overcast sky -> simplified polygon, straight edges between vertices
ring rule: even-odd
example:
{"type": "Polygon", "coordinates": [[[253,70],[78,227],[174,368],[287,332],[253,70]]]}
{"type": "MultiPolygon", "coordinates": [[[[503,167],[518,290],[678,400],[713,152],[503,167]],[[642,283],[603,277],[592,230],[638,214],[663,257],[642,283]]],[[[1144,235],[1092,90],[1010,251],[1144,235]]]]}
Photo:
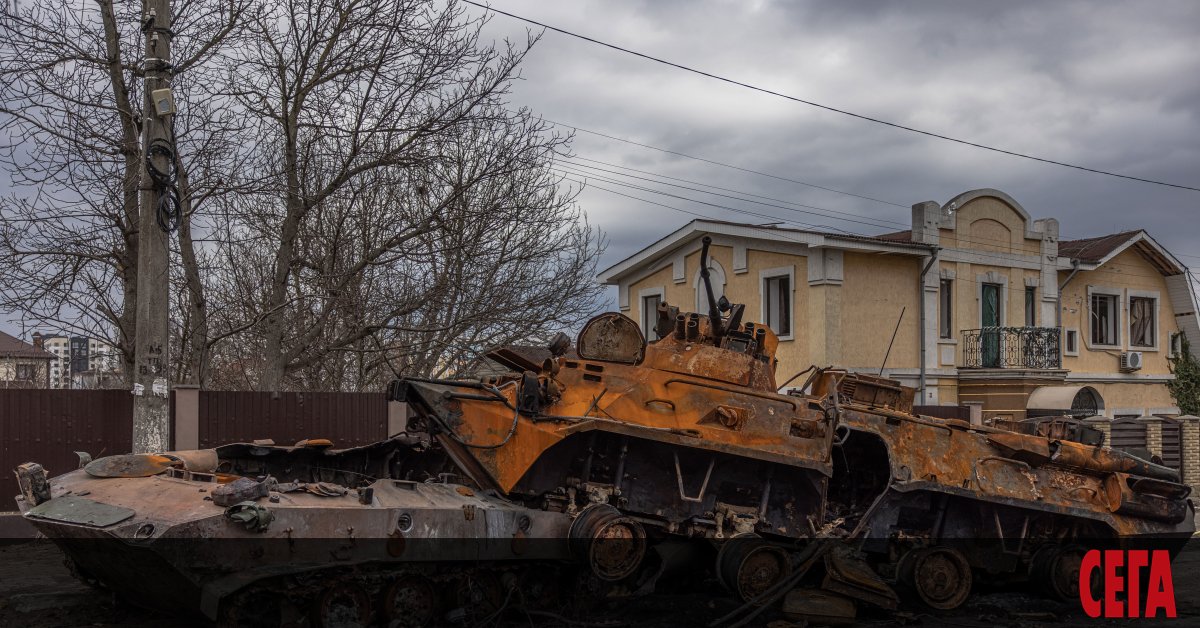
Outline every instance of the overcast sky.
{"type": "MultiPolygon", "coordinates": [[[[983,144],[1129,175],[1200,188],[1200,1],[1099,2],[806,2],[719,0],[573,1],[491,0],[494,7],[641,52],[837,108],[983,144]]],[[[846,222],[653,185],[658,190],[798,222],[875,235],[908,227],[912,203],[929,200],[941,203],[966,190],[990,186],[1011,194],[1035,217],[1059,218],[1064,239],[1143,227],[1187,264],[1200,267],[1200,193],[1102,176],[985,151],[870,123],[698,76],[549,31],[528,58],[511,100],[558,122],[893,203],[889,205],[724,168],[579,132],[573,148],[577,156],[865,217],[846,222]]],[[[611,241],[601,267],[615,263],[693,217],[598,190],[602,186],[716,218],[756,222],[769,220],[595,181],[579,198],[591,221],[605,230],[611,241]]],[[[491,37],[520,36],[527,24],[496,14],[487,30],[491,37]]]]}
{"type": "MultiPolygon", "coordinates": [[[[712,0],[491,0],[494,7],[635,50],[823,104],[975,142],[1130,175],[1200,188],[1200,2],[1158,0],[1139,2],[788,1],[712,0]]],[[[993,153],[874,124],[715,81],[549,31],[528,58],[511,96],[513,106],[528,106],[549,120],[884,201],[876,202],[716,166],[579,132],[573,146],[576,156],[858,216],[854,222],[731,200],[620,177],[623,181],[773,217],[752,216],[594,180],[579,199],[591,222],[606,231],[610,244],[600,267],[615,263],[694,217],[609,193],[604,187],[712,217],[762,223],[780,220],[873,235],[909,227],[911,204],[929,199],[941,203],[966,190],[989,186],[1009,193],[1037,218],[1058,217],[1064,239],[1143,227],[1187,263],[1200,268],[1200,193],[1102,176],[993,153]]],[[[496,14],[486,30],[488,38],[523,37],[527,24],[496,14]]],[[[0,328],[16,331],[6,320],[0,328]]]]}

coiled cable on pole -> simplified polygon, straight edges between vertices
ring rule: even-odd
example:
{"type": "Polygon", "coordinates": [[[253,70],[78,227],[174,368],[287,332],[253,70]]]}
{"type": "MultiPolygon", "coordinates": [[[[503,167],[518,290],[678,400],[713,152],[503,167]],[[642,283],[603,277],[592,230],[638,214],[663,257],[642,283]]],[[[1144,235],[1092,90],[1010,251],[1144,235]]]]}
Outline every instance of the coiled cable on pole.
{"type": "Polygon", "coordinates": [[[150,141],[145,158],[146,169],[157,196],[156,207],[156,219],[160,229],[167,233],[175,232],[181,222],[181,206],[176,185],[177,173],[176,156],[172,143],[166,139],[157,138],[150,141]],[[165,158],[167,165],[166,170],[158,169],[153,160],[158,156],[165,158]]]}

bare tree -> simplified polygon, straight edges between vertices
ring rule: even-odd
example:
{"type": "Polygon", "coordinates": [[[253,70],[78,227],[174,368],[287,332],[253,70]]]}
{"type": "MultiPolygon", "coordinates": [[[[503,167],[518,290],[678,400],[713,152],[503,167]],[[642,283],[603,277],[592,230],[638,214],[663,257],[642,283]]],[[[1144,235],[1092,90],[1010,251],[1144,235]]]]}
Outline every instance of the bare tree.
{"type": "MultiPolygon", "coordinates": [[[[0,310],[73,332],[101,337],[120,350],[127,374],[132,367],[137,276],[138,195],[142,182],[144,156],[139,143],[143,114],[140,90],[141,2],[102,0],[93,3],[64,3],[51,0],[28,0],[8,7],[0,21],[0,126],[7,140],[0,150],[0,165],[7,170],[17,192],[0,202],[0,254],[7,263],[0,266],[0,310]]],[[[173,70],[179,82],[208,67],[241,20],[249,0],[185,0],[178,4],[178,18],[171,26],[178,36],[173,70]]],[[[183,129],[202,129],[206,138],[187,132],[177,137],[178,152],[195,152],[205,146],[220,147],[211,139],[229,128],[215,124],[222,114],[215,102],[203,107],[204,94],[183,92],[184,113],[178,117],[183,129]]]]}
{"type": "MultiPolygon", "coordinates": [[[[173,244],[172,379],[229,388],[353,390],[378,386],[395,372],[434,374],[456,370],[475,362],[483,348],[573,325],[593,310],[598,289],[592,278],[602,241],[573,202],[575,193],[548,169],[571,138],[555,135],[528,110],[511,111],[504,98],[536,36],[516,44],[488,45],[479,38],[484,18],[469,18],[453,0],[444,5],[427,0],[292,0],[270,5],[240,0],[187,0],[176,5],[174,89],[179,108],[174,127],[182,218],[173,244]]],[[[0,270],[0,310],[108,339],[121,350],[127,371],[133,354],[137,245],[137,195],[142,183],[140,65],[138,3],[101,0],[95,5],[60,6],[48,0],[31,0],[0,27],[0,123],[11,139],[0,159],[18,185],[18,193],[0,202],[0,254],[12,262],[0,270]]]]}
{"type": "MultiPolygon", "coordinates": [[[[252,166],[262,175],[262,192],[245,197],[237,214],[247,217],[246,237],[251,242],[271,241],[270,266],[261,267],[263,251],[238,248],[240,281],[262,287],[262,297],[246,301],[242,320],[261,318],[252,343],[258,355],[252,378],[267,390],[297,384],[292,375],[316,368],[335,353],[367,351],[365,341],[428,305],[430,288],[451,296],[453,277],[438,272],[436,253],[449,257],[474,255],[480,238],[465,243],[465,230],[481,224],[482,207],[467,205],[481,187],[502,187],[532,164],[528,151],[479,153],[481,139],[496,140],[508,131],[526,134],[535,145],[550,151],[562,140],[543,140],[544,130],[528,123],[527,111],[512,125],[502,99],[534,37],[519,46],[487,47],[480,40],[483,18],[468,19],[454,1],[442,7],[425,0],[325,0],[313,3],[291,0],[255,18],[253,44],[230,59],[231,89],[243,109],[257,122],[255,145],[265,149],[252,166]],[[468,158],[460,153],[467,147],[478,152],[468,158]]],[[[556,227],[574,218],[555,202],[556,227]]],[[[543,199],[517,199],[525,206],[543,199]]],[[[442,323],[442,334],[454,331],[442,323]]]]}

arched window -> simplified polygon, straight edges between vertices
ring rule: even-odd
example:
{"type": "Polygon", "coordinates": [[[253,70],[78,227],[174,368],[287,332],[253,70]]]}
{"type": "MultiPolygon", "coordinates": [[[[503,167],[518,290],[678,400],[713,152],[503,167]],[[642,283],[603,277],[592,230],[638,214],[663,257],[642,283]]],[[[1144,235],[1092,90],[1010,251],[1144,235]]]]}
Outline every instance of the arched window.
{"type": "MultiPolygon", "coordinates": [[[[724,294],[726,279],[725,271],[719,262],[710,256],[708,263],[710,276],[714,297],[719,300],[724,294]]],[[[695,302],[696,306],[695,312],[707,314],[709,310],[707,296],[699,270],[696,271],[693,283],[696,296],[695,302]]]]}

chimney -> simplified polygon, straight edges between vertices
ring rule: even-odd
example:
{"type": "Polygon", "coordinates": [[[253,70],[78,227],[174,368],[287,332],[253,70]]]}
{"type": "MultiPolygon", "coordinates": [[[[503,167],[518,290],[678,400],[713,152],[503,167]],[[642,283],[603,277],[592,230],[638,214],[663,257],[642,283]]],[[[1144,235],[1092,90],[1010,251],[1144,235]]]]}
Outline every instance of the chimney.
{"type": "Polygon", "coordinates": [[[34,332],[32,335],[33,346],[39,350],[44,350],[44,344],[43,335],[39,332],[34,332]]]}

